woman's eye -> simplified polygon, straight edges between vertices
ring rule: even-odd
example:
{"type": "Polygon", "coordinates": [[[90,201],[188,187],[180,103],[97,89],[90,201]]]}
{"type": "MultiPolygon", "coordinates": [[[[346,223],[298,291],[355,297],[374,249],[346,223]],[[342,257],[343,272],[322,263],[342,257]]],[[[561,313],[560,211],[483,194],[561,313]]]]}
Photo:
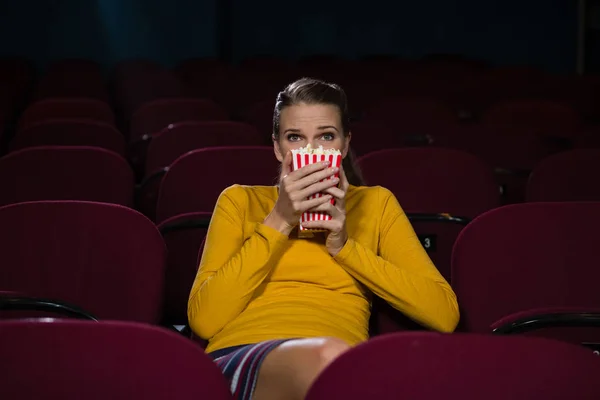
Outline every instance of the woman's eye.
{"type": "Polygon", "coordinates": [[[323,134],[322,138],[327,141],[335,140],[334,139],[334,135],[330,133],[327,133],[323,134]]]}
{"type": "Polygon", "coordinates": [[[299,141],[301,139],[299,135],[293,134],[289,134],[291,135],[288,135],[287,139],[290,141],[294,142],[295,141],[299,141]]]}

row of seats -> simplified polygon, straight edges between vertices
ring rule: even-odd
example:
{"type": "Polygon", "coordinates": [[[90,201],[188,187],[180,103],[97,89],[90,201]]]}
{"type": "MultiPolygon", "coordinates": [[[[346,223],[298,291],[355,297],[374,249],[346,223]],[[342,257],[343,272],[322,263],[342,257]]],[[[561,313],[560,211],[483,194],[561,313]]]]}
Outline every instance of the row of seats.
{"type": "MultiPolygon", "coordinates": [[[[39,200],[82,200],[112,203],[136,208],[157,223],[167,226],[178,226],[211,212],[220,193],[232,184],[271,185],[276,184],[278,163],[270,146],[215,147],[191,151],[178,158],[186,141],[172,140],[183,136],[166,134],[162,147],[152,147],[148,161],[157,161],[155,172],[136,188],[133,173],[124,159],[115,153],[99,148],[71,146],[35,147],[16,151],[0,159],[0,180],[4,188],[0,194],[0,205],[39,200]]],[[[367,185],[382,185],[394,193],[405,210],[412,215],[412,222],[434,262],[445,277],[450,280],[450,255],[455,239],[465,224],[477,216],[502,204],[499,186],[505,193],[524,192],[526,201],[600,201],[600,193],[595,183],[600,173],[600,150],[571,150],[551,156],[539,163],[530,175],[506,175],[494,176],[491,168],[473,155],[456,150],[437,148],[406,148],[376,151],[359,158],[357,162],[367,185]]],[[[181,249],[182,263],[194,269],[200,240],[191,238],[190,245],[181,249]]],[[[180,233],[185,237],[193,233],[180,233]]]]}
{"type": "MultiPolygon", "coordinates": [[[[594,77],[563,76],[550,74],[530,67],[512,67],[490,68],[480,62],[466,59],[440,60],[344,60],[331,57],[294,62],[273,58],[256,58],[233,65],[209,59],[193,59],[183,61],[171,71],[164,67],[148,60],[132,60],[119,63],[111,70],[110,87],[117,108],[129,117],[142,102],[162,97],[192,96],[213,99],[228,110],[233,112],[251,104],[268,99],[285,84],[301,76],[314,76],[342,83],[362,110],[377,99],[394,95],[432,97],[449,104],[455,109],[468,109],[479,111],[493,103],[515,98],[545,98],[565,102],[587,114],[594,113],[597,83],[594,77]]],[[[48,67],[36,88],[34,98],[86,96],[103,100],[107,100],[106,80],[99,65],[87,60],[63,60],[48,67]]]]}
{"type": "MultiPolygon", "coordinates": [[[[196,273],[210,214],[195,215],[195,219],[188,218],[185,224],[162,224],[157,227],[138,212],[122,206],[103,203],[68,201],[42,201],[22,203],[0,207],[0,240],[3,260],[0,269],[0,297],[29,297],[54,300],[79,308],[101,320],[123,320],[159,324],[185,325],[188,295],[196,273]]],[[[588,318],[590,313],[600,311],[600,298],[594,286],[599,276],[595,231],[600,223],[600,202],[549,202],[504,206],[482,214],[462,229],[453,247],[450,278],[461,308],[461,331],[480,333],[540,328],[539,321],[548,323],[570,318],[571,325],[591,326],[590,321],[598,326],[598,319],[588,318]]],[[[399,313],[376,304],[373,314],[371,335],[412,328],[399,313]]],[[[600,343],[599,329],[541,333],[573,342],[600,343]]]]}
{"type": "MultiPolygon", "coordinates": [[[[352,128],[355,134],[354,149],[359,156],[378,149],[418,144],[451,147],[471,151],[503,170],[522,168],[522,161],[536,162],[544,155],[573,146],[597,147],[600,141],[596,127],[585,124],[593,121],[576,100],[586,99],[595,108],[594,96],[583,96],[582,91],[598,92],[593,79],[573,78],[559,78],[530,68],[488,69],[469,60],[427,60],[415,63],[394,60],[354,62],[331,59],[322,59],[302,64],[300,69],[326,79],[334,71],[340,75],[338,80],[349,87],[351,104],[369,101],[371,106],[362,105],[359,120],[352,128]],[[426,91],[410,90],[418,80],[434,87],[448,81],[467,92],[466,80],[476,77],[504,93],[489,103],[479,98],[473,103],[480,107],[487,103],[477,114],[478,124],[464,123],[470,112],[459,104],[460,112],[442,96],[426,91]],[[405,89],[400,93],[377,93],[377,82],[387,88],[398,85],[405,89]],[[352,93],[352,86],[366,83],[361,90],[376,90],[372,93],[352,93]],[[518,157],[504,150],[510,147],[523,148],[518,157]],[[545,89],[541,92],[523,90],[532,85],[545,89]],[[416,79],[415,74],[427,79],[416,79]],[[375,134],[379,140],[370,140],[375,134]]],[[[33,132],[26,129],[29,125],[52,119],[54,132],[60,131],[60,141],[69,139],[84,145],[102,144],[119,153],[125,153],[135,172],[137,181],[154,172],[144,167],[148,146],[155,136],[167,132],[173,124],[189,121],[224,121],[233,117],[253,125],[261,138],[252,138],[253,144],[264,144],[269,140],[275,95],[286,83],[298,77],[299,70],[282,60],[260,59],[235,68],[209,60],[192,60],[170,71],[153,62],[140,60],[121,63],[114,69],[108,90],[100,67],[89,60],[66,60],[51,65],[38,83],[33,102],[20,118],[9,149],[21,148],[37,141],[55,141],[39,132],[51,128],[35,126],[33,132]],[[227,100],[237,101],[248,94],[257,98],[241,111],[233,114],[227,104],[227,100]],[[186,89],[201,81],[219,88],[220,100],[206,92],[186,89]],[[231,96],[227,87],[236,87],[235,96],[231,96]],[[82,120],[98,121],[86,127],[82,120]],[[31,143],[30,135],[38,135],[31,143]],[[232,74],[243,79],[232,79],[232,74]],[[123,134],[119,138],[115,129],[123,134]],[[252,87],[245,89],[244,82],[252,87]]],[[[476,87],[486,87],[480,81],[476,87]]]]}
{"type": "MultiPolygon", "coordinates": [[[[73,100],[61,100],[37,105],[50,105],[55,116],[64,118],[47,120],[49,111],[33,106],[23,115],[31,120],[23,120],[15,137],[8,146],[10,151],[42,145],[81,145],[101,147],[127,157],[133,166],[137,181],[142,183],[143,187],[138,206],[146,215],[153,216],[160,177],[166,168],[181,155],[196,149],[217,146],[268,145],[270,138],[251,126],[240,122],[214,121],[191,121],[171,124],[157,135],[147,136],[128,146],[123,136],[111,123],[109,118],[101,119],[109,115],[101,112],[81,115],[77,105],[87,103],[73,100]],[[76,119],[66,117],[69,115],[80,117],[76,119]],[[87,120],[97,117],[97,121],[87,120]],[[42,122],[36,122],[38,116],[42,122]]],[[[477,156],[495,170],[496,179],[502,186],[502,204],[524,201],[526,181],[530,170],[542,160],[565,149],[555,141],[533,134],[529,131],[512,128],[491,127],[480,124],[447,127],[429,131],[426,135],[398,135],[398,132],[381,125],[355,122],[353,129],[352,149],[359,156],[384,148],[413,146],[448,148],[465,151],[477,156]]],[[[596,148],[599,143],[584,138],[573,146],[596,148]]]]}
{"type": "MultiPolygon", "coordinates": [[[[516,99],[544,99],[567,104],[588,119],[591,114],[597,113],[597,81],[596,77],[558,76],[528,67],[484,68],[466,60],[450,62],[413,62],[393,60],[370,62],[366,61],[356,62],[337,60],[326,60],[297,68],[283,61],[264,59],[253,64],[247,62],[238,67],[211,60],[194,60],[184,61],[172,71],[148,60],[123,61],[114,68],[108,89],[101,68],[92,62],[84,60],[65,60],[50,66],[38,82],[33,99],[37,100],[55,97],[85,97],[108,102],[110,91],[115,108],[124,122],[128,122],[136,110],[146,102],[165,98],[186,97],[209,98],[225,109],[228,114],[235,113],[238,117],[254,104],[273,100],[275,94],[286,84],[302,76],[313,76],[339,82],[347,89],[353,104],[362,110],[377,110],[377,103],[382,99],[390,97],[415,97],[428,98],[441,105],[446,104],[457,115],[478,114],[493,104],[516,99]]],[[[0,79],[10,80],[14,78],[13,74],[0,79]]]]}
{"type": "MultiPolygon", "coordinates": [[[[415,68],[393,62],[377,63],[376,74],[358,76],[351,68],[334,68],[330,72],[345,71],[346,80],[337,73],[329,76],[346,87],[359,120],[352,128],[366,182],[390,187],[405,208],[425,248],[456,291],[461,307],[460,331],[469,333],[460,345],[444,341],[453,336],[436,335],[439,344],[425,336],[396,335],[374,339],[334,364],[314,386],[308,398],[362,397],[398,393],[384,389],[400,375],[394,351],[416,369],[414,396],[436,395],[420,379],[435,377],[439,389],[461,394],[439,367],[439,354],[449,354],[453,370],[473,374],[465,379],[483,384],[469,393],[480,399],[488,381],[481,380],[482,364],[466,363],[465,347],[478,354],[491,353],[496,361],[506,354],[514,361],[519,344],[503,345],[490,352],[492,336],[473,333],[526,333],[590,345],[600,343],[598,325],[599,299],[591,285],[596,280],[593,232],[600,219],[598,203],[530,203],[499,208],[498,183],[505,195],[527,190],[526,200],[599,200],[593,183],[598,175],[597,151],[572,151],[551,155],[587,138],[585,123],[595,120],[594,86],[584,93],[574,79],[562,80],[530,70],[525,81],[505,87],[505,97],[483,85],[496,71],[474,66],[467,72],[451,62],[436,69],[422,62],[415,68]],[[406,348],[433,348],[436,358],[417,353],[413,362],[406,348]],[[425,144],[429,147],[375,151],[372,142],[385,143],[385,148],[425,144]],[[483,88],[476,97],[467,88],[475,81],[483,88]],[[516,169],[492,174],[490,166],[516,169]],[[353,372],[357,381],[363,385],[346,384],[353,372]],[[370,373],[383,365],[388,375],[370,373]],[[536,179],[543,189],[533,196],[536,179]],[[467,150],[474,155],[439,147],[467,150]],[[521,172],[536,166],[532,175],[521,172]]],[[[275,184],[277,164],[270,148],[203,149],[178,157],[196,147],[267,144],[275,93],[299,71],[287,67],[278,69],[291,75],[275,77],[266,62],[249,74],[229,71],[200,74],[199,63],[183,76],[181,67],[172,72],[148,62],[121,64],[116,68],[108,89],[90,63],[72,71],[73,80],[63,73],[74,65],[49,71],[37,87],[37,99],[20,118],[6,160],[26,159],[25,165],[6,176],[14,186],[5,192],[27,194],[0,209],[5,267],[0,268],[0,319],[61,313],[87,319],[138,321],[152,324],[185,325],[187,297],[196,272],[203,239],[217,194],[231,183],[275,184]],[[240,135],[258,142],[224,142],[235,128],[224,120],[233,117],[249,121],[254,127],[238,123],[240,135]],[[24,202],[46,198],[75,199],[92,184],[86,199],[105,203],[71,201],[24,202]],[[122,156],[127,156],[137,175],[145,178],[136,194],[133,189],[134,175],[122,156]],[[159,222],[157,226],[132,209],[108,203],[137,206],[159,222]],[[210,127],[215,142],[197,138],[210,127]],[[47,152],[36,145],[71,145],[47,152]],[[102,144],[86,142],[77,134],[92,136],[102,144]],[[143,168],[157,156],[156,168],[143,168]],[[256,150],[254,157],[244,164],[243,157],[256,150]],[[52,142],[60,134],[68,143],[52,142]],[[29,197],[37,192],[53,195],[29,197]],[[79,150],[81,144],[96,146],[79,150]],[[191,95],[208,99],[185,99],[191,95]]],[[[419,328],[379,301],[374,302],[371,335],[419,328]]],[[[587,381],[571,381],[579,390],[565,394],[554,388],[543,396],[597,398],[587,381]]],[[[576,364],[573,357],[544,348],[552,357],[538,359],[539,365],[576,364]]],[[[314,64],[316,76],[327,77],[326,66],[350,65],[331,60],[314,64]]],[[[495,371],[496,375],[523,383],[523,372],[495,371]]],[[[95,327],[94,334],[69,326],[81,335],[98,339],[102,323],[87,322],[95,327]]],[[[495,389],[498,398],[516,398],[514,387],[506,386],[507,392],[495,389]]],[[[38,324],[23,329],[54,338],[38,324]]],[[[209,359],[203,361],[213,371],[208,382],[221,384],[209,359]]],[[[519,391],[530,399],[532,386],[519,391]]],[[[539,356],[520,350],[521,358],[539,356]]],[[[16,330],[16,337],[32,338],[16,330]]],[[[160,396],[163,385],[152,394],[160,396]]]]}
{"type": "MultiPolygon", "coordinates": [[[[567,107],[543,101],[523,101],[504,104],[491,109],[479,123],[464,123],[447,116],[448,112],[433,101],[398,99],[381,103],[371,116],[351,124],[353,134],[352,149],[358,156],[377,150],[393,147],[429,146],[454,148],[471,152],[497,168],[508,169],[528,169],[545,156],[570,148],[598,148],[600,141],[597,127],[585,127],[577,115],[567,107]]],[[[273,108],[272,100],[248,114],[243,122],[231,122],[217,105],[208,100],[196,99],[162,99],[146,103],[133,115],[129,129],[125,132],[117,126],[113,112],[105,103],[92,99],[72,99],[50,99],[36,102],[25,110],[7,147],[8,151],[30,146],[46,144],[63,145],[91,145],[106,148],[127,156],[139,180],[154,172],[145,164],[152,142],[157,138],[178,133],[187,144],[186,150],[216,145],[265,145],[270,143],[273,108]],[[241,123],[245,134],[239,134],[241,123]]]]}
{"type": "MultiPolygon", "coordinates": [[[[537,99],[518,99],[497,104],[486,111],[479,120],[484,125],[522,127],[536,130],[540,133],[561,137],[576,136],[583,127],[582,117],[568,105],[547,100],[537,99]]],[[[364,114],[360,121],[385,125],[397,130],[400,136],[408,130],[416,131],[451,126],[462,122],[448,107],[434,99],[397,97],[381,99],[375,107],[364,114]]],[[[129,134],[134,141],[145,135],[156,134],[170,124],[190,120],[227,120],[231,117],[219,106],[211,100],[188,98],[171,98],[154,99],[143,103],[131,116],[131,123],[123,133],[129,134]]],[[[115,118],[111,106],[94,98],[51,98],[33,102],[20,117],[20,126],[49,119],[65,118],[88,119],[109,123],[115,123],[115,118]]],[[[260,103],[245,112],[242,119],[268,131],[272,117],[276,92],[268,100],[260,103]]]]}
{"type": "MultiPolygon", "coordinates": [[[[447,335],[422,332],[381,336],[356,346],[332,362],[311,386],[306,400],[327,400],[341,398],[352,400],[366,399],[389,400],[401,398],[430,400],[442,398],[502,400],[558,399],[589,400],[600,398],[600,358],[576,346],[549,340],[520,337],[462,334],[447,335]]],[[[29,322],[0,322],[0,357],[7,366],[0,375],[0,397],[13,400],[38,398],[71,400],[88,399],[105,399],[126,400],[141,398],[151,400],[186,398],[209,400],[232,400],[228,385],[218,368],[202,350],[191,342],[162,329],[134,323],[57,321],[29,322]]]]}
{"type": "MultiPolygon", "coordinates": [[[[468,153],[453,149],[417,147],[381,150],[368,153],[356,161],[367,185],[382,185],[394,192],[406,210],[413,212],[443,212],[471,218],[500,204],[498,181],[491,168],[478,158],[468,153]]],[[[177,133],[167,134],[159,141],[160,147],[153,147],[148,162],[155,173],[140,187],[140,195],[156,198],[162,186],[162,204],[157,218],[158,222],[179,213],[193,211],[211,211],[218,196],[223,189],[235,183],[246,184],[272,185],[276,183],[278,163],[270,146],[217,146],[187,151],[185,126],[177,133]],[[215,171],[214,165],[223,166],[215,171]]],[[[0,158],[0,180],[5,187],[0,196],[0,205],[26,200],[67,199],[101,201],[133,206],[134,180],[130,167],[119,154],[102,148],[86,146],[40,146],[21,149],[0,158]]],[[[527,183],[526,201],[600,200],[600,193],[594,183],[599,173],[599,149],[579,149],[559,153],[546,158],[536,165],[531,174],[523,177],[527,183]]],[[[203,128],[216,130],[233,127],[208,122],[203,128]]],[[[251,135],[252,130],[239,125],[239,135],[251,135]]],[[[502,190],[513,190],[508,180],[502,190]]]]}
{"type": "MultiPolygon", "coordinates": [[[[485,112],[478,121],[486,126],[499,127],[525,128],[534,134],[561,137],[576,137],[585,132],[583,119],[576,111],[566,104],[542,99],[519,99],[496,104],[485,112]]],[[[425,98],[397,97],[380,99],[375,107],[366,111],[359,121],[384,126],[395,131],[398,136],[420,133],[433,133],[437,130],[450,128],[463,122],[447,106],[433,99],[425,98]]],[[[169,125],[177,122],[209,120],[218,121],[231,119],[226,111],[211,100],[177,97],[153,99],[145,102],[131,115],[129,125],[121,130],[133,141],[141,140],[143,136],[150,136],[158,133],[169,125]]],[[[107,103],[92,98],[51,98],[33,102],[19,118],[19,128],[31,123],[52,119],[70,118],[77,119],[85,119],[114,124],[116,118],[111,108],[107,103]]],[[[256,126],[262,133],[267,133],[271,130],[274,102],[276,91],[271,94],[269,99],[246,110],[240,119],[256,126]]]]}

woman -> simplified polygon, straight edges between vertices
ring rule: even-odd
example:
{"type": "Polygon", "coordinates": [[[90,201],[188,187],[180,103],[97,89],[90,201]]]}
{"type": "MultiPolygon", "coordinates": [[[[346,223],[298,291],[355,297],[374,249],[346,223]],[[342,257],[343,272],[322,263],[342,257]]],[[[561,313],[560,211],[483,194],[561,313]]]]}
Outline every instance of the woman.
{"type": "Polygon", "coordinates": [[[370,293],[375,294],[412,319],[432,329],[448,333],[455,329],[459,316],[455,293],[434,266],[418,240],[407,218],[393,194],[384,188],[349,185],[358,181],[348,156],[351,137],[346,98],[340,86],[306,78],[291,84],[278,96],[274,114],[273,140],[275,156],[282,163],[279,186],[231,186],[223,192],[217,202],[208,232],[199,270],[190,295],[188,311],[190,325],[196,334],[209,340],[207,352],[213,357],[231,383],[231,391],[236,399],[303,399],[315,378],[334,359],[352,346],[368,339],[368,322],[370,314],[370,293]],[[307,146],[341,149],[344,160],[339,179],[322,180],[336,174],[336,169],[321,163],[306,166],[296,171],[290,169],[291,149],[307,146]],[[331,214],[332,220],[307,222],[305,227],[326,229],[310,238],[299,238],[296,229],[300,215],[306,210],[321,211],[331,214]],[[322,197],[306,200],[313,193],[324,193],[322,197]]]}

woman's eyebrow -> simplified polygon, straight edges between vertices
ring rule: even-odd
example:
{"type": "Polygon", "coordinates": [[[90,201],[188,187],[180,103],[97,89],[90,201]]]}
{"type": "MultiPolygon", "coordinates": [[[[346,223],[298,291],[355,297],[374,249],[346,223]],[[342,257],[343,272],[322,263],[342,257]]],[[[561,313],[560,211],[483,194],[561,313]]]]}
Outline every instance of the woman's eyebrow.
{"type": "Polygon", "coordinates": [[[300,133],[300,130],[298,129],[286,129],[284,132],[284,134],[289,132],[294,133],[300,133]]]}
{"type": "Polygon", "coordinates": [[[338,129],[334,126],[329,125],[327,126],[320,126],[316,129],[322,130],[327,129],[334,129],[337,133],[338,129]]]}

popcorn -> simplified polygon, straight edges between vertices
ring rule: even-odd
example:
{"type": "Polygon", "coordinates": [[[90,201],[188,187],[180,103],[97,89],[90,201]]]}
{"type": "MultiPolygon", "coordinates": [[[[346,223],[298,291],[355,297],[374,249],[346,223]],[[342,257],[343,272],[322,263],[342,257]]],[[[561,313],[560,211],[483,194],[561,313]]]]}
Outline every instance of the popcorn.
{"type": "MultiPolygon", "coordinates": [[[[292,165],[292,169],[295,170],[299,169],[307,165],[323,161],[329,161],[331,166],[340,168],[342,159],[340,150],[334,149],[323,149],[323,146],[313,149],[309,143],[306,147],[297,149],[291,150],[293,160],[292,165]]],[[[309,231],[308,228],[303,227],[302,223],[307,221],[322,220],[331,220],[331,215],[321,212],[304,212],[300,218],[299,225],[300,231],[309,231]]],[[[308,197],[310,199],[324,196],[323,193],[318,193],[308,197]]],[[[335,204],[335,199],[332,198],[330,203],[335,204]]],[[[322,231],[319,229],[310,229],[310,231],[322,231]]],[[[334,177],[339,177],[339,173],[335,173],[334,177]]],[[[331,177],[325,179],[331,179],[333,176],[331,177]]]]}

